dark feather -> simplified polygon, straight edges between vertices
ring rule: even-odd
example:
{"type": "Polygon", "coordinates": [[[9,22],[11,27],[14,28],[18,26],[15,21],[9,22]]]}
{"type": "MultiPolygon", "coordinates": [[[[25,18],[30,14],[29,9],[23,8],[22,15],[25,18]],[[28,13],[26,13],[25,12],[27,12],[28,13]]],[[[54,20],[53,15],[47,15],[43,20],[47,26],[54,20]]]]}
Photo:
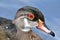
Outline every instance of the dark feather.
{"type": "Polygon", "coordinates": [[[0,38],[1,40],[5,39],[9,40],[6,38],[10,38],[8,39],[13,40],[16,38],[14,38],[16,34],[17,31],[15,26],[16,25],[12,24],[12,20],[0,17],[0,38]]]}

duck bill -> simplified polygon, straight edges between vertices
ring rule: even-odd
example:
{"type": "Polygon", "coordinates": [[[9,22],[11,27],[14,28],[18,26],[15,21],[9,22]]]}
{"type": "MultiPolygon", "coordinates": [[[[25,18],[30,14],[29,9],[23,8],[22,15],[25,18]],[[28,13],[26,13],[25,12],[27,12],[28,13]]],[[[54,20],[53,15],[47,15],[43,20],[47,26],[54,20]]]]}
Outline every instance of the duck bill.
{"type": "Polygon", "coordinates": [[[54,37],[55,36],[54,32],[51,31],[44,22],[39,19],[38,22],[38,27],[37,28],[53,36],[54,37]]]}

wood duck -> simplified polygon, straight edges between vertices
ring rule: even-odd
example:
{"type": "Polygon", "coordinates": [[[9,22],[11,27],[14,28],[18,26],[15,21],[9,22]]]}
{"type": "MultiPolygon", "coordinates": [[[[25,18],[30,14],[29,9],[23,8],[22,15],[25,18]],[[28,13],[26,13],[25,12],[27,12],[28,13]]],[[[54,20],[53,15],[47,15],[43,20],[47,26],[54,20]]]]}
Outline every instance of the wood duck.
{"type": "Polygon", "coordinates": [[[53,32],[49,29],[45,23],[44,16],[40,10],[34,7],[29,6],[25,6],[21,8],[17,11],[17,12],[15,17],[13,21],[12,20],[0,17],[0,38],[2,40],[6,40],[4,39],[9,40],[42,40],[42,38],[38,35],[32,31],[32,28],[35,28],[36,26],[36,28],[45,32],[53,36],[54,37],[55,36],[54,32],[53,32]],[[1,32],[1,30],[3,30],[3,32],[1,32]],[[3,29],[1,29],[1,28],[2,28],[3,29]],[[5,34],[3,34],[3,33],[4,33],[5,34]],[[2,35],[1,35],[1,34],[2,34],[2,35]],[[2,36],[3,35],[3,37],[2,36]]]}
{"type": "Polygon", "coordinates": [[[50,30],[45,23],[45,21],[44,16],[40,10],[34,7],[29,6],[25,6],[23,7],[18,10],[14,19],[13,22],[17,27],[20,31],[25,32],[29,32],[32,28],[36,27],[36,28],[45,32],[48,34],[53,35],[51,36],[55,37],[55,33],[50,30]]]}

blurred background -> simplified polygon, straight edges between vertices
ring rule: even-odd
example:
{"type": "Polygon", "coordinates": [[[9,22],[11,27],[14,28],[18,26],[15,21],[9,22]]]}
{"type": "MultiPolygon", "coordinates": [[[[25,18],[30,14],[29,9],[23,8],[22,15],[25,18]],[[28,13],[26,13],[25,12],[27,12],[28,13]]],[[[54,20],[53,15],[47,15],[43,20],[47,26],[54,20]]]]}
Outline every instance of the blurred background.
{"type": "Polygon", "coordinates": [[[36,29],[37,28],[32,29],[33,31],[43,38],[43,40],[60,40],[60,0],[0,0],[0,17],[2,17],[13,20],[16,13],[18,9],[24,6],[32,6],[37,8],[43,13],[45,17],[45,21],[49,28],[54,32],[56,36],[54,37],[51,36],[45,33],[40,30],[36,29]]]}

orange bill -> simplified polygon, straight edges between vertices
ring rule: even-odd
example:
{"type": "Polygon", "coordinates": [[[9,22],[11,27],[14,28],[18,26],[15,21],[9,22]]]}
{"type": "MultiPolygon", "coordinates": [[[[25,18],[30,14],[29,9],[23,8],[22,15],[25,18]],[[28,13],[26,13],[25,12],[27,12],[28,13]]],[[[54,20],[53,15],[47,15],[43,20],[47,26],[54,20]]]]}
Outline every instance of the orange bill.
{"type": "Polygon", "coordinates": [[[44,22],[39,19],[38,22],[38,29],[40,29],[45,32],[48,33],[52,32],[51,31],[47,29],[44,25],[44,22]]]}

